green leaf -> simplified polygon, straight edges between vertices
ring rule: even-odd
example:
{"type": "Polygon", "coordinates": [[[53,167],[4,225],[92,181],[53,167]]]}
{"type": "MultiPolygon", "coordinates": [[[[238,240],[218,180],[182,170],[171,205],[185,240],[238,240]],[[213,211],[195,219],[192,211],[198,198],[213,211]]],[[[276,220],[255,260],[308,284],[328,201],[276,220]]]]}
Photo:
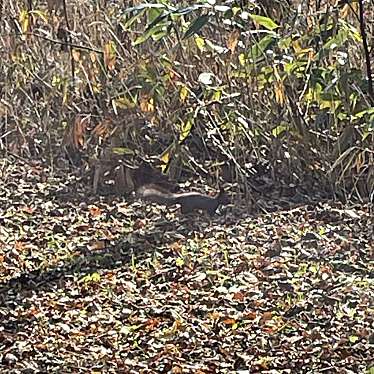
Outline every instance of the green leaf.
{"type": "Polygon", "coordinates": [[[273,20],[267,17],[257,15],[253,14],[249,14],[250,17],[253,21],[271,31],[279,27],[273,20]]]}
{"type": "Polygon", "coordinates": [[[251,48],[250,52],[248,57],[252,59],[254,62],[258,60],[260,58],[258,57],[263,57],[264,52],[268,49],[275,43],[276,39],[276,35],[274,34],[272,35],[267,35],[263,38],[251,48]]]}
{"type": "Polygon", "coordinates": [[[205,25],[209,20],[209,15],[203,15],[199,17],[191,24],[191,25],[185,33],[182,39],[186,39],[192,36],[200,31],[205,25]]]}
{"type": "Polygon", "coordinates": [[[133,46],[135,46],[143,43],[151,37],[152,35],[157,34],[165,30],[162,30],[166,27],[165,24],[159,24],[150,29],[145,32],[144,33],[144,34],[137,38],[133,44],[133,46]]]}
{"type": "Polygon", "coordinates": [[[333,37],[328,40],[323,46],[322,50],[332,49],[336,49],[340,47],[349,39],[349,35],[347,31],[345,30],[339,30],[337,34],[333,37]]]}
{"type": "MultiPolygon", "coordinates": [[[[130,18],[122,24],[121,22],[121,25],[122,29],[124,30],[128,30],[144,13],[145,11],[144,9],[143,11],[136,14],[132,17],[130,18]]],[[[123,17],[124,19],[127,17],[123,17]]]]}
{"type": "Polygon", "coordinates": [[[134,151],[132,149],[124,147],[115,147],[111,149],[114,154],[121,155],[134,155],[134,151]]]}
{"type": "Polygon", "coordinates": [[[275,137],[277,137],[287,130],[287,126],[283,125],[280,125],[276,127],[272,130],[272,135],[275,137]]]}
{"type": "Polygon", "coordinates": [[[370,107],[372,108],[368,108],[360,112],[355,114],[356,119],[357,118],[361,118],[365,116],[367,114],[374,114],[374,107],[370,107]]]}
{"type": "MultiPolygon", "coordinates": [[[[148,13],[148,19],[150,23],[149,22],[147,29],[144,31],[146,32],[150,29],[151,29],[158,24],[166,20],[168,20],[167,19],[171,13],[172,12],[165,12],[159,9],[150,9],[150,11],[148,13]]],[[[168,24],[168,22],[164,22],[164,24],[168,24]]]]}

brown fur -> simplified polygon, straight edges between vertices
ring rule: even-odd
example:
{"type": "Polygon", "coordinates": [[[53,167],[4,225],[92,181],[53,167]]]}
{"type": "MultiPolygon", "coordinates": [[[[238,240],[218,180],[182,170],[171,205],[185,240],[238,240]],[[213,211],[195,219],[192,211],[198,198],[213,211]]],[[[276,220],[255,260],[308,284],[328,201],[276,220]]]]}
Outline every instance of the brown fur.
{"type": "Polygon", "coordinates": [[[229,199],[223,189],[214,197],[196,192],[172,193],[157,186],[153,185],[146,185],[139,188],[137,192],[138,196],[142,199],[160,204],[166,205],[181,204],[181,212],[184,214],[191,212],[194,210],[206,210],[210,215],[214,215],[215,212],[219,205],[225,205],[229,204],[229,199]]]}

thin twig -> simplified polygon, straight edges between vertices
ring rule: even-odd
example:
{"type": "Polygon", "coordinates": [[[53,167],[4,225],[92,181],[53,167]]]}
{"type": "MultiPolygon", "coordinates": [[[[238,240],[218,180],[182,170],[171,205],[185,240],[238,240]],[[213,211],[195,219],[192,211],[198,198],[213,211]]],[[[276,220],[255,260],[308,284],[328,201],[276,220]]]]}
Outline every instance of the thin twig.
{"type": "Polygon", "coordinates": [[[103,51],[91,47],[80,45],[75,44],[71,43],[62,42],[59,40],[50,38],[41,34],[30,32],[29,32],[25,34],[28,35],[43,39],[50,42],[60,45],[68,46],[68,47],[76,49],[91,51],[99,54],[103,55],[103,51]]]}
{"type": "Polygon", "coordinates": [[[73,53],[73,49],[71,46],[71,40],[70,27],[67,13],[66,0],[63,0],[63,6],[65,21],[66,23],[66,27],[68,31],[68,40],[70,45],[69,52],[70,50],[71,66],[73,82],[75,82],[75,65],[73,53]]]}
{"type": "Polygon", "coordinates": [[[371,65],[370,58],[370,54],[367,41],[367,36],[365,28],[364,10],[363,1],[364,0],[360,0],[358,1],[359,5],[359,15],[360,31],[362,38],[363,42],[364,54],[365,54],[366,66],[368,81],[368,91],[372,104],[374,104],[374,96],[373,83],[371,65]]]}

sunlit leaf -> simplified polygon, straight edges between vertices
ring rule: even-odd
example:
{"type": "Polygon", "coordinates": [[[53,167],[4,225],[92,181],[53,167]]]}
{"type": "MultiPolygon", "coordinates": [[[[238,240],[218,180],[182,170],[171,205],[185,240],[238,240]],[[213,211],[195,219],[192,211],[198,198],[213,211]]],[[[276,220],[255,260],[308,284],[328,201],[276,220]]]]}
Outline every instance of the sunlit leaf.
{"type": "Polygon", "coordinates": [[[134,150],[130,149],[131,148],[121,147],[113,147],[111,149],[114,154],[123,155],[135,155],[134,150]]]}
{"type": "Polygon", "coordinates": [[[288,127],[284,125],[280,125],[276,127],[272,130],[272,134],[274,137],[278,137],[279,136],[288,129],[288,127]]]}
{"type": "Polygon", "coordinates": [[[229,38],[227,42],[227,47],[230,51],[232,53],[236,52],[235,51],[239,40],[240,32],[239,30],[236,30],[231,33],[230,32],[229,38]]]}
{"type": "Polygon", "coordinates": [[[368,114],[371,115],[369,114],[374,114],[374,107],[370,107],[372,108],[369,108],[355,114],[355,117],[359,118],[363,118],[364,116],[368,114]]]}
{"type": "Polygon", "coordinates": [[[204,72],[199,75],[198,80],[199,82],[205,85],[209,85],[213,84],[213,82],[214,74],[212,73],[204,72]]]}
{"type": "Polygon", "coordinates": [[[176,259],[176,264],[179,268],[180,267],[184,266],[185,262],[183,258],[179,257],[176,259]]]}
{"type": "Polygon", "coordinates": [[[161,168],[164,173],[170,162],[171,155],[175,147],[174,143],[171,143],[160,156],[160,160],[161,160],[163,164],[161,168]]]}
{"type": "Polygon", "coordinates": [[[181,126],[181,130],[179,138],[179,141],[180,143],[184,141],[189,135],[193,126],[193,121],[189,119],[187,121],[182,123],[181,126]]]}
{"type": "Polygon", "coordinates": [[[117,107],[122,109],[127,108],[135,108],[136,106],[136,102],[124,96],[119,98],[113,99],[113,101],[117,107]]]}
{"type": "Polygon", "coordinates": [[[279,80],[278,79],[275,83],[274,88],[275,98],[277,103],[281,105],[283,105],[285,101],[285,97],[284,88],[283,82],[279,80]]]}
{"type": "Polygon", "coordinates": [[[30,16],[28,11],[26,10],[22,10],[19,15],[19,20],[21,27],[23,33],[27,33],[29,31],[30,21],[30,16]]]}
{"type": "Polygon", "coordinates": [[[187,97],[188,97],[189,93],[189,92],[188,88],[184,85],[182,85],[182,86],[179,93],[180,100],[181,102],[185,102],[187,97]]]}
{"type": "Polygon", "coordinates": [[[112,70],[115,68],[116,58],[116,46],[114,42],[112,41],[110,41],[104,45],[104,63],[108,70],[112,70]]]}
{"type": "Polygon", "coordinates": [[[253,21],[271,31],[279,27],[273,20],[267,17],[257,15],[253,14],[249,14],[250,17],[253,21]]]}
{"type": "Polygon", "coordinates": [[[34,10],[30,13],[34,15],[34,14],[39,17],[46,23],[48,23],[48,18],[46,13],[40,10],[34,10]]]}
{"type": "Polygon", "coordinates": [[[204,38],[197,36],[196,35],[195,40],[196,45],[200,51],[204,51],[205,43],[205,42],[204,38]]]}
{"type": "Polygon", "coordinates": [[[154,110],[154,100],[146,95],[145,95],[140,98],[140,109],[144,112],[153,112],[154,110]]]}

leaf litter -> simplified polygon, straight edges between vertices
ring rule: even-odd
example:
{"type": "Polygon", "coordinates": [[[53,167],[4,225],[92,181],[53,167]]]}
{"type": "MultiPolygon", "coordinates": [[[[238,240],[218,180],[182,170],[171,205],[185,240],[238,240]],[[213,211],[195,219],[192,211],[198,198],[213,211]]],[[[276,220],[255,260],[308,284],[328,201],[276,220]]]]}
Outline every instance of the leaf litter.
{"type": "Polygon", "coordinates": [[[238,208],[212,220],[196,214],[192,220],[160,207],[149,206],[121,198],[105,199],[87,195],[85,186],[62,178],[47,179],[45,170],[36,165],[31,173],[28,166],[15,168],[3,181],[0,190],[0,367],[1,373],[46,372],[181,373],[332,372],[363,373],[373,367],[373,217],[368,204],[348,207],[336,202],[317,202],[255,216],[238,208]]]}

